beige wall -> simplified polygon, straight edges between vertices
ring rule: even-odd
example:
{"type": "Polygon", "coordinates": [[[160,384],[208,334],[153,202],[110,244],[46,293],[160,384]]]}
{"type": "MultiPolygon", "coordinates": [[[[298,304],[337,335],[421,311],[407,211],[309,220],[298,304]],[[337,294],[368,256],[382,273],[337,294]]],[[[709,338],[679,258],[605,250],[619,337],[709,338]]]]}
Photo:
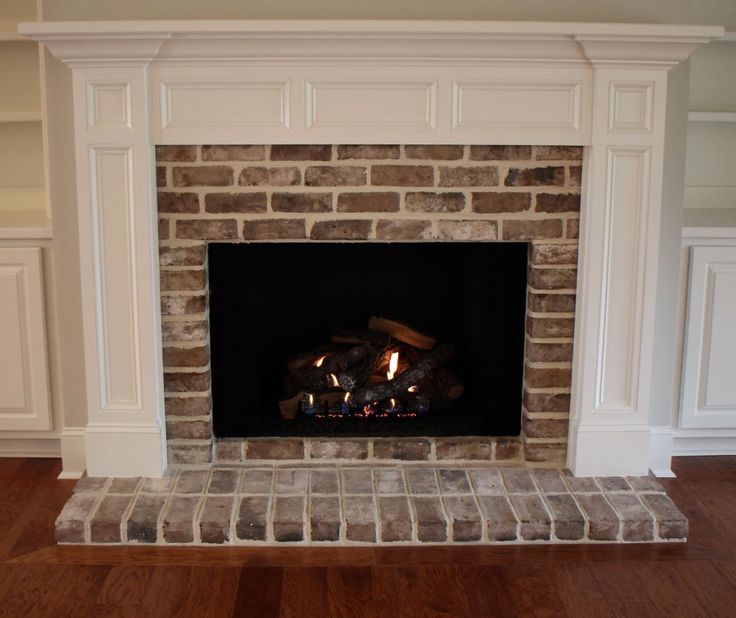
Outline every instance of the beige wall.
{"type": "Polygon", "coordinates": [[[736,28],[736,2],[731,0],[454,0],[450,3],[445,0],[278,0],[128,0],[44,0],[46,19],[54,20],[139,19],[231,19],[240,18],[263,19],[426,19],[600,21],[720,24],[736,28]]]}

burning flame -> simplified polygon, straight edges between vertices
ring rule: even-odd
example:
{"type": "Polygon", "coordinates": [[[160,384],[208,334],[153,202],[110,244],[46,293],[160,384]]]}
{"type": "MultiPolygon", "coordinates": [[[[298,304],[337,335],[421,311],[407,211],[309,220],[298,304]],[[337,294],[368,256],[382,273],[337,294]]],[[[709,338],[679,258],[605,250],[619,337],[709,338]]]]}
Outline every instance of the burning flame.
{"type": "Polygon", "coordinates": [[[309,393],[308,396],[309,404],[310,406],[314,404],[314,398],[313,394],[309,393]]]}
{"type": "Polygon", "coordinates": [[[351,396],[351,394],[349,391],[345,393],[344,398],[344,402],[347,403],[348,403],[351,396]]]}
{"type": "Polygon", "coordinates": [[[391,407],[393,410],[396,406],[396,400],[393,398],[390,399],[391,407]]]}
{"type": "Polygon", "coordinates": [[[399,352],[393,352],[390,359],[389,366],[389,371],[387,372],[387,376],[388,380],[392,380],[394,377],[398,368],[399,352]]]}
{"type": "Polygon", "coordinates": [[[413,385],[408,388],[408,392],[413,393],[418,392],[418,385],[413,385]]]}
{"type": "Polygon", "coordinates": [[[339,384],[337,377],[333,374],[332,373],[327,376],[329,386],[333,387],[337,387],[339,384]]]}
{"type": "Polygon", "coordinates": [[[317,367],[321,367],[326,357],[326,355],[322,355],[315,363],[316,368],[317,367]]]}

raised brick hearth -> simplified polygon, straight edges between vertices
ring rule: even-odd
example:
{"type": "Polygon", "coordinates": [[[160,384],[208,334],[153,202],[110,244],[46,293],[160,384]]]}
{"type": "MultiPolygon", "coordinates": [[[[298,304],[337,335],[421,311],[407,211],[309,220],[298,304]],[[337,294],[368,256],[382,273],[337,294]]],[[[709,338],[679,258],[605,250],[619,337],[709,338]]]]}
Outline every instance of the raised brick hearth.
{"type": "MultiPolygon", "coordinates": [[[[354,459],[524,461],[550,465],[563,463],[567,446],[580,196],[582,148],[565,146],[364,146],[204,145],[157,147],[157,171],[167,433],[170,465],[197,465],[213,461],[212,411],[210,391],[206,242],[291,241],[472,241],[476,242],[529,241],[527,320],[521,438],[434,439],[412,449],[406,439],[366,441],[354,459]]],[[[322,447],[324,440],[293,440],[287,456],[283,439],[224,441],[217,446],[218,462],[318,459],[350,460],[322,447]]]]}

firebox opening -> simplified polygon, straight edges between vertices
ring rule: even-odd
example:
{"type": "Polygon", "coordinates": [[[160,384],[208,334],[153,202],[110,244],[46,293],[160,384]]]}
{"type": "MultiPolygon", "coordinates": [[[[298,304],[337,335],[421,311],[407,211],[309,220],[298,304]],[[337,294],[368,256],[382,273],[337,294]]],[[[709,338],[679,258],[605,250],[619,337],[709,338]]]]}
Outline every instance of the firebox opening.
{"type": "Polygon", "coordinates": [[[516,435],[520,434],[527,256],[526,243],[272,243],[222,244],[209,244],[211,351],[214,430],[217,437],[283,436],[391,436],[516,435]]]}

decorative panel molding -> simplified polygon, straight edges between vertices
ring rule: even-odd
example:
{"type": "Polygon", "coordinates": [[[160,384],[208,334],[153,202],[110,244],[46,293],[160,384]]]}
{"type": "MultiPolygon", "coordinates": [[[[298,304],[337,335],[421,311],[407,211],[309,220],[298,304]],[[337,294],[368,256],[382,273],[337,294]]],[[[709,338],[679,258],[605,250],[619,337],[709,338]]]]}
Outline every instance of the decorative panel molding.
{"type": "Polygon", "coordinates": [[[437,81],[391,80],[387,79],[367,80],[322,80],[308,79],[305,83],[306,92],[305,107],[306,129],[311,130],[345,128],[368,129],[391,129],[407,131],[433,131],[437,126],[437,81]]]}
{"type": "Polygon", "coordinates": [[[604,289],[603,294],[597,384],[596,411],[634,411],[638,408],[639,354],[641,334],[642,299],[644,279],[643,253],[646,249],[646,213],[649,196],[650,148],[630,148],[610,147],[607,159],[606,201],[604,205],[606,231],[604,240],[603,273],[604,289]]]}
{"type": "Polygon", "coordinates": [[[651,132],[653,120],[653,96],[654,86],[653,82],[626,82],[612,81],[610,85],[609,102],[609,131],[613,133],[622,132],[630,133],[634,132],[647,133],[651,132]]]}
{"type": "Polygon", "coordinates": [[[89,130],[118,129],[128,130],[133,128],[131,117],[131,82],[87,82],[87,100],[88,126],[89,130]]]}
{"type": "Polygon", "coordinates": [[[93,258],[97,280],[96,301],[98,316],[97,346],[100,372],[99,404],[102,410],[141,408],[140,376],[137,323],[137,294],[135,274],[135,251],[133,231],[135,227],[133,201],[132,148],[124,147],[94,147],[90,149],[91,174],[93,187],[91,209],[95,241],[93,258]]]}
{"type": "Polygon", "coordinates": [[[581,127],[583,95],[583,81],[517,79],[519,80],[464,80],[453,83],[453,114],[452,125],[454,130],[530,129],[543,133],[550,130],[557,131],[564,129],[577,132],[581,127]]]}
{"type": "Polygon", "coordinates": [[[41,272],[41,248],[1,248],[0,253],[0,343],[0,430],[48,430],[52,428],[51,412],[49,400],[48,367],[46,346],[43,292],[41,272]]]}
{"type": "Polygon", "coordinates": [[[214,129],[251,127],[277,129],[289,129],[290,122],[289,80],[252,80],[246,79],[214,80],[204,77],[200,79],[176,80],[162,80],[159,85],[160,130],[214,129]]]}
{"type": "Polygon", "coordinates": [[[682,428],[736,428],[736,322],[733,311],[736,306],[736,246],[708,247],[696,246],[691,248],[684,350],[681,423],[682,428]]]}

